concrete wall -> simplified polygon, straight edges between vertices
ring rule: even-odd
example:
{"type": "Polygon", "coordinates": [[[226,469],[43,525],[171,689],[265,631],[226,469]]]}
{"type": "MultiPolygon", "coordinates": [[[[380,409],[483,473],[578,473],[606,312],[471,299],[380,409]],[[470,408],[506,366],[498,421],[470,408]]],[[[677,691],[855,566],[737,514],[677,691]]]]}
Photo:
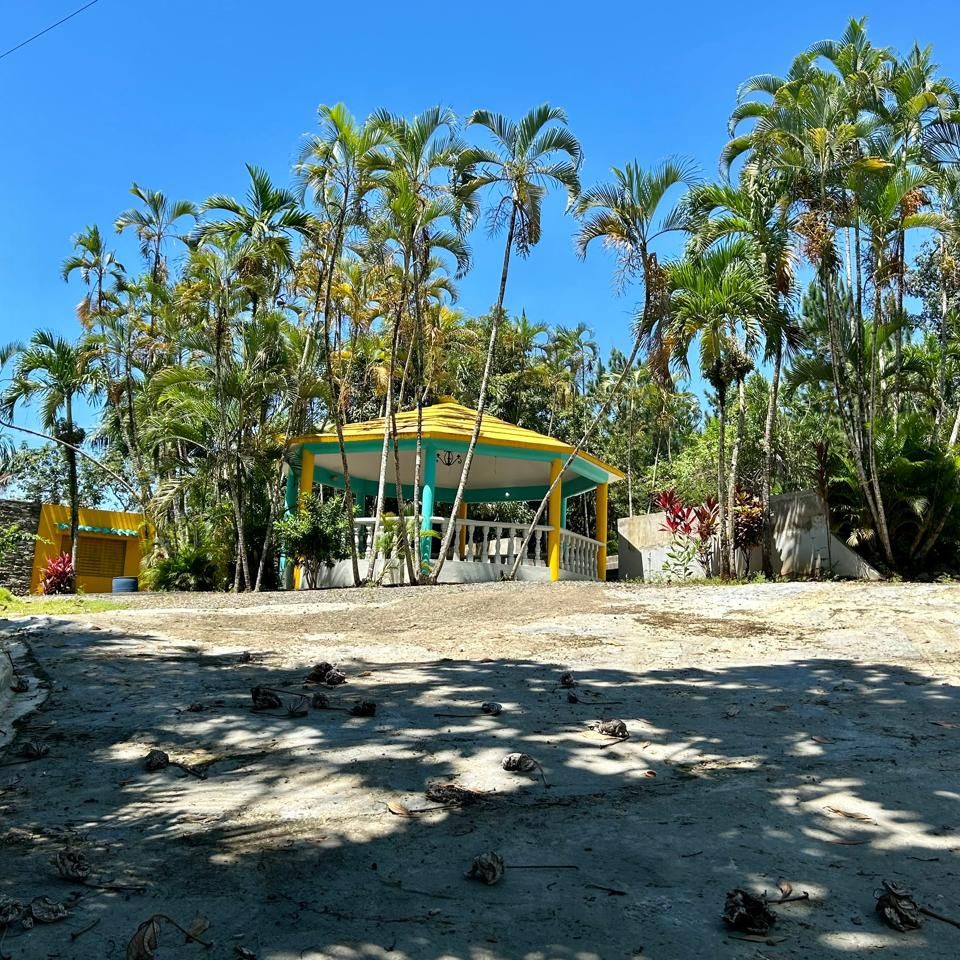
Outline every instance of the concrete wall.
{"type": "MultiPolygon", "coordinates": [[[[857,579],[880,579],[878,572],[857,554],[827,530],[824,514],[817,495],[813,490],[771,497],[771,509],[774,545],[774,574],[788,578],[798,578],[827,575],[831,567],[835,576],[857,579]]],[[[673,538],[669,532],[663,530],[665,514],[658,513],[622,518],[618,523],[619,561],[619,579],[656,579],[664,577],[664,566],[673,538]]],[[[698,562],[693,564],[693,577],[714,576],[719,572],[719,562],[715,552],[707,571],[698,562]]],[[[760,548],[753,548],[750,559],[750,572],[761,570],[762,554],[760,548]]],[[[743,575],[747,572],[742,560],[738,564],[738,574],[743,575]]]]}
{"type": "MultiPolygon", "coordinates": [[[[0,585],[17,594],[26,594],[30,592],[34,561],[34,544],[26,541],[13,556],[7,559],[0,571],[0,585]]],[[[0,500],[0,529],[15,524],[26,533],[34,536],[38,531],[41,509],[41,504],[12,500],[0,500]]]]}

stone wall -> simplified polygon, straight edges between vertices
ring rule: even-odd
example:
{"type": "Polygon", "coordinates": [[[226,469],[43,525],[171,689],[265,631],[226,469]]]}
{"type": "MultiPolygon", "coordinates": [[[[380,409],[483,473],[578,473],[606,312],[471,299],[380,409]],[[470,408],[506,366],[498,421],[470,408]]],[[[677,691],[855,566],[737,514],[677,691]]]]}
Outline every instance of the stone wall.
{"type": "MultiPolygon", "coordinates": [[[[5,587],[15,593],[25,594],[30,592],[34,560],[34,543],[25,543],[12,557],[7,558],[0,569],[0,587],[5,587]]],[[[39,525],[41,505],[37,503],[0,499],[0,528],[5,528],[12,524],[16,524],[27,533],[36,535],[39,525]]]]}

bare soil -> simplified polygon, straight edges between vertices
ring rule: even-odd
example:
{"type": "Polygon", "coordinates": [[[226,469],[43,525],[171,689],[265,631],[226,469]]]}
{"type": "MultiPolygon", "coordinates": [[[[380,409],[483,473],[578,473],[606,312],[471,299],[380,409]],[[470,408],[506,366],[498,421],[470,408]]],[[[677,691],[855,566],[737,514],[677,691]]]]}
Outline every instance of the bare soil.
{"type": "Polygon", "coordinates": [[[34,762],[0,767],[0,893],[27,902],[42,894],[69,905],[67,920],[0,932],[0,955],[19,958],[123,958],[139,924],[155,913],[204,927],[208,950],[164,925],[156,957],[237,960],[243,948],[261,960],[685,960],[689,958],[951,958],[960,957],[960,929],[929,918],[920,931],[899,934],[874,913],[875,894],[885,878],[907,885],[927,907],[960,920],[960,720],[958,588],[945,585],[793,584],[682,588],[568,583],[367,590],[266,596],[139,595],[114,612],[0,622],[32,687],[33,711],[9,694],[0,703],[0,762],[9,762],[26,741],[43,741],[50,754],[34,762]],[[778,898],[778,880],[811,898],[774,907],[778,920],[766,937],[742,939],[719,919],[727,891],[737,887],[778,898]],[[348,683],[324,690],[334,707],[374,700],[374,718],[310,708],[304,717],[286,716],[311,667],[323,659],[345,671],[348,683]],[[142,885],[143,892],[100,889],[60,879],[49,859],[65,848],[84,852],[99,883],[142,885]],[[474,857],[492,849],[507,861],[505,877],[493,887],[463,878],[474,857]],[[423,796],[431,782],[455,783],[484,795],[464,808],[439,806],[423,796]],[[206,774],[202,781],[173,766],[149,773],[142,762],[154,747],[206,774]],[[545,775],[506,773],[499,761],[512,750],[533,755],[545,775]],[[285,690],[279,711],[251,713],[251,686],[285,690]],[[610,742],[588,728],[591,721],[624,719],[630,739],[610,742]],[[479,711],[487,699],[504,705],[498,718],[479,711]],[[559,680],[572,670],[576,703],[559,680]]]}

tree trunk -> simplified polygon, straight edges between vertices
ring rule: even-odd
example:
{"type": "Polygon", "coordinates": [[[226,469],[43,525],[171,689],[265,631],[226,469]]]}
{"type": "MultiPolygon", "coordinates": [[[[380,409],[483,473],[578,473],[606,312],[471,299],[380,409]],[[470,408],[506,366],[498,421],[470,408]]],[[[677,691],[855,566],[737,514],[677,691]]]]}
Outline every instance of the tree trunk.
{"type": "Polygon", "coordinates": [[[359,568],[356,540],[353,529],[353,495],[348,460],[346,453],[343,431],[344,421],[340,391],[333,372],[330,338],[330,313],[332,302],[332,281],[343,240],[349,191],[345,189],[335,231],[334,241],[327,270],[324,300],[323,331],[324,357],[327,384],[340,455],[344,482],[344,510],[351,523],[351,531],[349,536],[351,565],[354,586],[360,586],[361,582],[359,568]]]}
{"type": "Polygon", "coordinates": [[[379,469],[374,528],[371,534],[373,546],[368,563],[366,579],[371,580],[374,575],[377,553],[376,542],[381,529],[384,508],[386,475],[389,453],[393,412],[393,388],[403,309],[405,299],[409,262],[405,259],[393,330],[388,368],[387,390],[384,402],[384,430],[379,469]]]}
{"type": "Polygon", "coordinates": [[[768,579],[773,579],[773,533],[770,506],[772,479],[773,437],[778,395],[779,381],[781,374],[783,347],[783,338],[778,335],[773,368],[769,390],[763,442],[763,457],[762,498],[763,520],[762,554],[763,572],[768,579]]]}
{"type": "MultiPolygon", "coordinates": [[[[517,201],[513,200],[503,260],[498,297],[494,313],[480,388],[474,425],[451,510],[451,518],[456,517],[460,508],[482,425],[484,411],[499,327],[501,322],[512,247],[516,228],[517,212],[517,201]]],[[[454,535],[456,526],[455,521],[451,519],[444,534],[436,564],[431,572],[429,582],[436,584],[454,535]]],[[[528,536],[519,559],[527,549],[528,536]]]]}
{"type": "Polygon", "coordinates": [[[731,573],[736,573],[736,513],[735,509],[738,478],[739,456],[745,424],[745,388],[743,378],[739,378],[737,384],[738,404],[737,425],[731,457],[730,478],[728,493],[728,554],[731,573]]]}
{"type": "Polygon", "coordinates": [[[726,440],[726,387],[717,391],[719,447],[718,452],[718,518],[720,575],[723,580],[729,579],[731,574],[728,542],[726,470],[725,444],[726,440]]]}

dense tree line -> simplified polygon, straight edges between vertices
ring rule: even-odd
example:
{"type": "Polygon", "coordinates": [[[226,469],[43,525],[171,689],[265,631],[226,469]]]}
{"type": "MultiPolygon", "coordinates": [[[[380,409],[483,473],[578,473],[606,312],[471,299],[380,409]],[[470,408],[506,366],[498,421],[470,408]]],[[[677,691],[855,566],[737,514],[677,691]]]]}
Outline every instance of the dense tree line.
{"type": "MultiPolygon", "coordinates": [[[[906,573],[948,565],[960,538],[957,442],[960,429],[960,370],[958,366],[960,93],[919,46],[902,57],[869,41],[863,21],[851,21],[841,39],[813,44],[780,75],[753,76],[740,87],[715,184],[678,159],[649,170],[627,162],[600,184],[581,185],[582,148],[561,110],[544,104],[516,121],[481,109],[462,119],[439,107],[407,119],[382,110],[359,122],[341,105],[320,108],[318,132],[306,139],[287,187],[251,165],[245,198],[216,195],[194,204],[134,184],[135,205],[117,216],[115,229],[136,234],[142,262],[124,266],[97,225],[80,232],[61,274],[83,288],[75,340],[39,329],[28,341],[3,348],[2,423],[15,426],[22,405],[36,402],[44,435],[63,455],[68,500],[76,505],[84,460],[96,461],[124,504],[145,510],[157,527],[157,556],[200,555],[214,580],[241,590],[273,586],[277,577],[276,523],[282,512],[286,438],[375,416],[385,419],[376,513],[420,511],[386,480],[397,411],[418,409],[444,396],[591,449],[624,468],[629,481],[613,488],[612,516],[648,510],[667,486],[691,502],[716,497],[723,574],[734,565],[736,496],[744,488],[758,495],[766,517],[775,492],[815,487],[828,504],[835,530],[882,567],[906,573]],[[589,327],[544,324],[508,311],[512,259],[534,255],[543,230],[557,229],[563,203],[576,217],[574,244],[581,257],[601,245],[615,257],[617,287],[637,303],[634,326],[620,338],[628,347],[602,357],[589,327]],[[479,223],[503,237],[503,255],[485,316],[467,316],[457,308],[457,283],[471,268],[470,233],[479,223]],[[708,388],[706,417],[689,388],[694,366],[708,388]],[[100,410],[96,424],[77,422],[82,400],[100,410]]],[[[592,503],[584,496],[570,509],[570,525],[588,532],[592,503]]],[[[8,456],[7,483],[18,481],[30,451],[8,456]]],[[[417,570],[410,543],[403,545],[411,579],[431,580],[438,572],[417,570]]],[[[510,506],[518,517],[534,520],[538,504],[510,506]]],[[[345,456],[345,510],[353,500],[345,456]]],[[[354,555],[357,583],[371,573],[354,555]]]]}

